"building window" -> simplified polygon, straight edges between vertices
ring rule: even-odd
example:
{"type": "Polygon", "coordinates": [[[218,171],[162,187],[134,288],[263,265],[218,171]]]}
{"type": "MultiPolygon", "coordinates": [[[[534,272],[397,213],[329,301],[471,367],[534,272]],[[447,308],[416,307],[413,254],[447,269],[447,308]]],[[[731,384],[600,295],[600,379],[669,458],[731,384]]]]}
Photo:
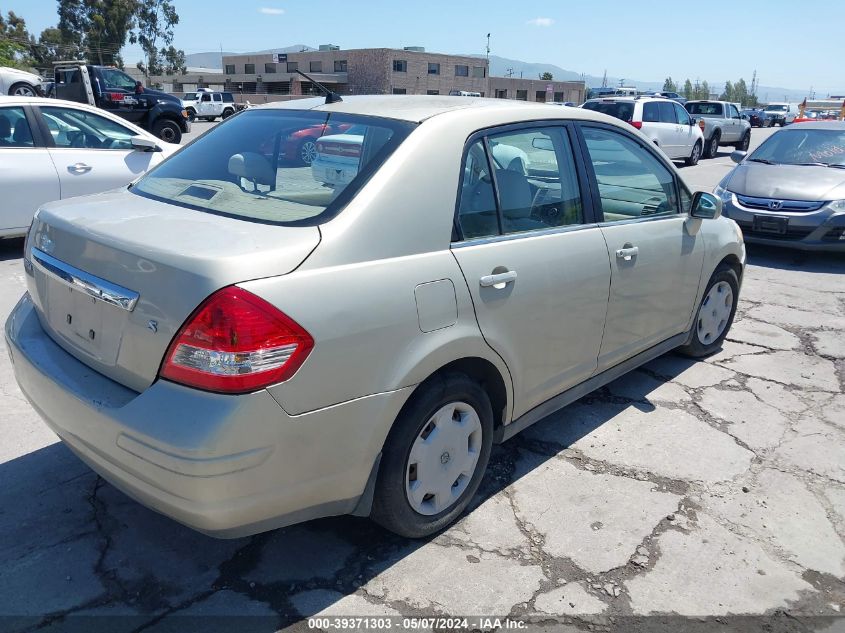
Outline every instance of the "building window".
{"type": "Polygon", "coordinates": [[[313,73],[322,73],[322,62],[320,61],[311,61],[309,65],[309,71],[313,73]]]}
{"type": "Polygon", "coordinates": [[[265,63],[264,68],[264,72],[268,74],[272,74],[276,73],[276,64],[274,63],[265,63]]]}
{"type": "Polygon", "coordinates": [[[455,65],[455,76],[465,77],[469,77],[469,67],[465,65],[455,65]]]}
{"type": "Polygon", "coordinates": [[[428,63],[428,74],[431,75],[439,75],[440,73],[440,64],[438,63],[428,63]]]}
{"type": "Polygon", "coordinates": [[[255,74],[255,65],[253,64],[245,64],[244,69],[244,73],[247,74],[255,74]]]}
{"type": "Polygon", "coordinates": [[[407,72],[407,60],[393,60],[393,72],[407,72]]]}
{"type": "Polygon", "coordinates": [[[236,74],[235,73],[235,65],[233,64],[226,64],[225,67],[225,74],[230,75],[236,74]]]}
{"type": "Polygon", "coordinates": [[[554,95],[554,101],[559,103],[565,101],[563,92],[555,92],[554,95]]]}
{"type": "Polygon", "coordinates": [[[498,98],[502,99],[506,99],[508,98],[507,91],[506,89],[496,89],[495,92],[495,97],[498,98]]]}
{"type": "Polygon", "coordinates": [[[547,93],[543,90],[544,91],[536,91],[536,102],[538,102],[542,103],[546,102],[546,97],[547,93]]]}
{"type": "Polygon", "coordinates": [[[426,93],[428,95],[438,95],[440,94],[439,90],[427,90],[426,93]]]}
{"type": "Polygon", "coordinates": [[[485,67],[473,67],[472,72],[473,79],[474,78],[482,78],[486,77],[486,71],[485,67]]]}
{"type": "Polygon", "coordinates": [[[297,71],[298,69],[298,62],[287,62],[286,64],[286,68],[288,73],[293,73],[297,71]]]}
{"type": "Polygon", "coordinates": [[[334,72],[347,72],[347,60],[335,60],[334,63],[334,72]]]}
{"type": "Polygon", "coordinates": [[[392,91],[393,94],[403,94],[403,95],[407,93],[407,90],[404,88],[393,88],[392,91]]]}
{"type": "Polygon", "coordinates": [[[519,100],[527,101],[528,99],[528,91],[526,90],[517,90],[516,93],[516,99],[519,100]]]}
{"type": "Polygon", "coordinates": [[[486,92],[482,91],[481,90],[480,95],[482,98],[485,97],[485,93],[486,92]]]}

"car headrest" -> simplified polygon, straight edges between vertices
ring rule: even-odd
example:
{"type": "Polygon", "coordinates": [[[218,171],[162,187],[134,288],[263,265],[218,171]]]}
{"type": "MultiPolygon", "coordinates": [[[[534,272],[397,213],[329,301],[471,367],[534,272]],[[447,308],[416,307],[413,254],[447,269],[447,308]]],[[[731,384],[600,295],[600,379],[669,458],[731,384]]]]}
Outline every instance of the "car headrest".
{"type": "Polygon", "coordinates": [[[23,145],[31,145],[33,140],[29,125],[22,118],[15,127],[13,135],[13,141],[18,144],[23,145]]]}
{"type": "Polygon", "coordinates": [[[270,163],[265,157],[260,154],[252,152],[243,152],[231,156],[228,162],[228,171],[234,175],[248,180],[253,183],[271,186],[275,184],[275,173],[270,163]]]}
{"type": "Polygon", "coordinates": [[[503,215],[511,218],[530,217],[533,197],[530,185],[525,175],[510,169],[496,169],[496,180],[499,192],[499,197],[503,215]]]}
{"type": "Polygon", "coordinates": [[[0,114],[0,138],[8,138],[11,133],[11,125],[9,119],[4,115],[0,114]]]}

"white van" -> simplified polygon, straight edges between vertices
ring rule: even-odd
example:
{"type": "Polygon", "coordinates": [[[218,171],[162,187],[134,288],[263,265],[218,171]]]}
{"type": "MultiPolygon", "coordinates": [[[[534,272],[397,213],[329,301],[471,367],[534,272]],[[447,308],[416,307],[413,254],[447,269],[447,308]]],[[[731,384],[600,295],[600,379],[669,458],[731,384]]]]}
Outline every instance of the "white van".
{"type": "Polygon", "coordinates": [[[764,113],[772,116],[772,125],[779,124],[782,126],[793,123],[798,114],[799,110],[798,105],[782,102],[784,103],[771,103],[764,108],[764,113]]]}

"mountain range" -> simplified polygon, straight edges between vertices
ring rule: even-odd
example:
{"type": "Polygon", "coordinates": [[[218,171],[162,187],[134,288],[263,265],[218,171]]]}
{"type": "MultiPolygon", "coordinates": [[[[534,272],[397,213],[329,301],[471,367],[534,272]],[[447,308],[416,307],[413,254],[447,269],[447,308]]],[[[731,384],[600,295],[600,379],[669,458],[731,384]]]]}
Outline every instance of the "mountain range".
{"type": "MultiPolygon", "coordinates": [[[[564,69],[554,64],[529,62],[492,55],[488,58],[490,62],[490,75],[495,76],[509,76],[531,78],[537,78],[544,72],[551,72],[555,80],[584,80],[588,87],[597,87],[602,85],[604,77],[586,74],[564,69]]],[[[222,69],[222,57],[237,54],[255,54],[300,52],[316,50],[316,48],[302,44],[296,44],[288,47],[268,49],[246,53],[221,52],[217,51],[186,54],[186,63],[188,67],[197,67],[222,69]]],[[[799,102],[806,96],[807,90],[760,85],[757,90],[757,96],[762,102],[784,100],[792,102],[799,102]]],[[[663,80],[644,80],[629,78],[623,78],[607,75],[607,85],[616,86],[623,82],[627,86],[635,86],[641,90],[662,90],[663,80]]],[[[721,92],[724,87],[724,80],[707,80],[712,90],[721,92]]],[[[681,89],[686,77],[675,77],[675,81],[681,89]]],[[[751,76],[743,77],[750,88],[751,76]]],[[[740,76],[728,78],[734,83],[740,76]]],[[[689,77],[694,83],[696,78],[689,77]]],[[[485,57],[473,54],[474,57],[485,57]]]]}

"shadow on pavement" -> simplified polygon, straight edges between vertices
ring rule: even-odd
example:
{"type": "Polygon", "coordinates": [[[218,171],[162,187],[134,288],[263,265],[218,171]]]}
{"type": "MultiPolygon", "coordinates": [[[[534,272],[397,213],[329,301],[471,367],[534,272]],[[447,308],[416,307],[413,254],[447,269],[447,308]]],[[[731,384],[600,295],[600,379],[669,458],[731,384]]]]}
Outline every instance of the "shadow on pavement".
{"type": "MultiPolygon", "coordinates": [[[[220,540],[207,537],[141,506],[99,478],[58,442],[0,465],[0,619],[2,631],[33,629],[52,631],[194,631],[237,630],[274,631],[329,608],[337,615],[349,615],[369,605],[357,589],[431,540],[412,541],[390,534],[364,518],[342,517],[323,519],[241,539],[220,540]],[[244,616],[234,626],[225,616],[244,616]]],[[[488,472],[469,512],[594,430],[630,405],[646,412],[654,409],[647,395],[695,362],[670,354],[660,360],[661,376],[649,369],[635,371],[535,425],[532,430],[494,448],[488,472]],[[613,403],[614,407],[589,407],[596,402],[613,403]]]]}
{"type": "Polygon", "coordinates": [[[776,269],[823,273],[845,273],[845,250],[839,253],[829,252],[811,252],[781,247],[746,243],[747,259],[748,264],[776,269]]]}

